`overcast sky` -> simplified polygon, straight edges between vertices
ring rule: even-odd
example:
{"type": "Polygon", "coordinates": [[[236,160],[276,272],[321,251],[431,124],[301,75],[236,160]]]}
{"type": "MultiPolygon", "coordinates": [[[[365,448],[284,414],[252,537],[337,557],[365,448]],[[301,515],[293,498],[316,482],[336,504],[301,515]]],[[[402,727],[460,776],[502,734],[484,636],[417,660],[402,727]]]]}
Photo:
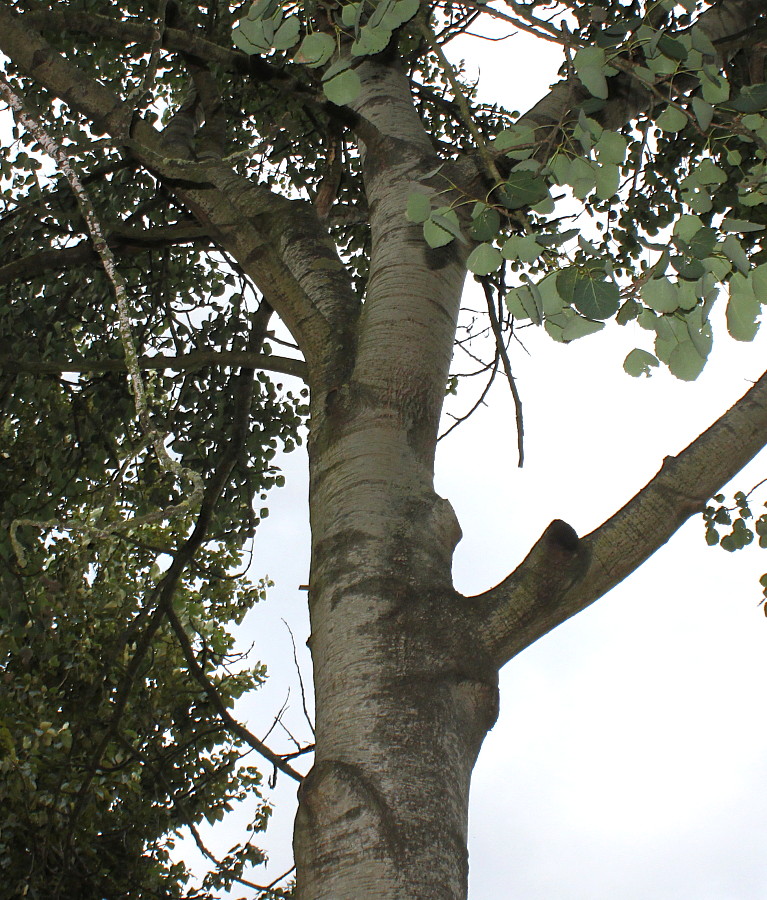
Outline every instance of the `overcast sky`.
{"type": "MultiPolygon", "coordinates": [[[[767,621],[760,610],[758,577],[767,570],[767,553],[752,547],[733,555],[705,545],[701,520],[696,518],[629,579],[589,609],[525,651],[502,670],[501,717],[485,743],[474,776],[471,809],[470,900],[756,900],[767,895],[767,867],[762,839],[767,830],[767,720],[764,715],[767,621]]],[[[737,344],[725,334],[720,310],[715,348],[704,374],[692,385],[662,373],[636,381],[622,372],[623,357],[635,346],[650,348],[647,332],[615,325],[567,346],[556,345],[536,328],[521,332],[528,354],[513,344],[512,362],[525,406],[526,468],[517,470],[513,405],[502,385],[490,395],[487,407],[440,445],[436,487],[454,505],[465,535],[456,552],[455,586],[468,594],[486,590],[515,568],[552,518],[564,518],[582,535],[599,525],[657,472],[665,455],[678,453],[761,375],[767,358],[767,325],[752,345],[737,344]]],[[[283,461],[289,484],[270,498],[271,515],[258,532],[252,572],[275,579],[268,601],[246,619],[245,636],[272,672],[268,685],[241,710],[260,735],[291,689],[289,721],[301,731],[300,699],[285,618],[296,635],[304,676],[308,678],[306,595],[297,588],[309,579],[306,458],[298,451],[283,461]]],[[[481,44],[487,95],[524,111],[554,82],[560,58],[548,48],[516,41],[507,45],[481,44]]],[[[289,865],[295,787],[281,776],[274,821],[264,842],[271,850],[273,875],[289,865]]],[[[733,489],[747,490],[767,474],[764,454],[735,480],[733,489]]],[[[221,848],[239,839],[234,830],[215,841],[221,848]]]]}

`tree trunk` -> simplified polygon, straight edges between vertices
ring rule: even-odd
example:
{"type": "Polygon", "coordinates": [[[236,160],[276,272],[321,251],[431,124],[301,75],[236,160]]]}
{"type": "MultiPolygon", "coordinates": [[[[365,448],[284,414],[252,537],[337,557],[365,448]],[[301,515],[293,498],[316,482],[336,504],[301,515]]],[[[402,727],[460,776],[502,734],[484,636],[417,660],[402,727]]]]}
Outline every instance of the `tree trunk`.
{"type": "Polygon", "coordinates": [[[301,787],[294,842],[300,900],[465,898],[467,886],[467,815],[470,775],[484,736],[495,720],[497,705],[497,671],[484,657],[463,616],[464,599],[452,589],[451,556],[461,532],[450,504],[433,493],[430,467],[417,457],[397,409],[373,400],[359,384],[350,383],[334,398],[321,435],[313,435],[311,450],[312,570],[310,586],[311,640],[317,708],[315,765],[301,787]]]}
{"type": "Polygon", "coordinates": [[[467,816],[470,776],[480,745],[497,712],[497,674],[465,617],[465,600],[452,587],[451,560],[461,531],[451,506],[433,491],[434,453],[465,271],[460,248],[429,249],[420,231],[403,217],[408,193],[434,164],[433,150],[413,109],[406,80],[395,70],[367,62],[360,108],[377,131],[365,147],[366,190],[371,212],[372,253],[369,286],[354,348],[349,348],[349,375],[323,393],[313,386],[310,455],[310,504],[313,547],[310,587],[311,639],[317,712],[315,765],[301,786],[294,841],[299,900],[465,899],[467,887],[467,816]]]}

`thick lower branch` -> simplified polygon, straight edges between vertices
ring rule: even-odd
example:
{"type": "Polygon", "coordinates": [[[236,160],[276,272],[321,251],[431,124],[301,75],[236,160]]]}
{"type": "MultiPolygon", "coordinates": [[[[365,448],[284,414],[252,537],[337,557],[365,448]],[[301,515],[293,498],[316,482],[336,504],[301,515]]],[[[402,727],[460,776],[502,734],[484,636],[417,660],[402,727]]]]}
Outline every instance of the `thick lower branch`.
{"type": "Polygon", "coordinates": [[[524,561],[500,585],[474,598],[491,656],[499,666],[558,625],[597,600],[634,571],[659,548],[692,516],[701,512],[709,499],[767,445],[767,371],[741,399],[676,457],[666,457],[658,474],[620,510],[587,536],[579,539],[573,530],[563,522],[552,523],[524,561]]]}

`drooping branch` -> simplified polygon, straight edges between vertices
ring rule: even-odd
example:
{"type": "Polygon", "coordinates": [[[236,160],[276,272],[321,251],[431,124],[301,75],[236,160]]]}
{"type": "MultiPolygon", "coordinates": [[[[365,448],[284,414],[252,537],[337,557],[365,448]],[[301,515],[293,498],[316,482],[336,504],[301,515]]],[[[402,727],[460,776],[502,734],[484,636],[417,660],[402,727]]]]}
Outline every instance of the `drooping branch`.
{"type": "MultiPolygon", "coordinates": [[[[307,365],[301,360],[248,351],[228,351],[200,350],[177,356],[159,354],[154,356],[141,356],[137,360],[139,370],[172,370],[178,372],[188,372],[211,366],[237,367],[242,366],[290,375],[307,380],[307,365]]],[[[81,357],[65,360],[38,360],[20,359],[7,355],[0,355],[0,371],[11,373],[25,373],[39,375],[51,374],[58,375],[66,372],[79,373],[124,372],[128,370],[124,359],[90,359],[81,357]]]]}
{"type": "Polygon", "coordinates": [[[517,569],[495,588],[474,598],[489,652],[498,667],[558,625],[597,600],[634,571],[659,548],[692,516],[701,513],[707,501],[767,445],[767,373],[737,402],[677,456],[666,457],[658,474],[619,511],[587,536],[579,539],[574,530],[563,522],[553,522],[517,569]]]}
{"type": "Polygon", "coordinates": [[[90,196],[85,189],[65,151],[28,112],[22,99],[4,78],[0,75],[0,92],[13,110],[16,118],[35,139],[56,164],[69,183],[104,271],[111,283],[116,301],[118,329],[137,417],[146,438],[153,444],[157,459],[163,471],[170,473],[191,486],[191,492],[176,509],[193,508],[201,497],[203,489],[202,481],[198,473],[185,467],[169,454],[165,446],[165,437],[155,428],[141,371],[137,364],[138,354],[131,324],[130,307],[126,281],[116,266],[114,257],[106,241],[103,229],[90,196]]]}
{"type": "MultiPolygon", "coordinates": [[[[228,730],[239,737],[283,772],[300,781],[302,776],[247,729],[234,719],[220,695],[197,660],[191,641],[173,608],[173,601],[182,578],[206,538],[218,503],[246,441],[253,390],[253,369],[244,366],[241,371],[232,377],[233,411],[232,426],[228,435],[221,435],[221,452],[213,472],[205,484],[201,503],[192,532],[173,556],[171,564],[161,579],[151,591],[144,607],[122,637],[126,645],[135,640],[135,649],[115,692],[110,720],[93,755],[91,765],[79,787],[71,818],[72,823],[77,821],[86,803],[90,786],[109,744],[117,734],[122,716],[129,700],[141,666],[163,621],[167,620],[176,634],[190,674],[202,686],[228,730]]],[[[255,314],[248,342],[250,352],[262,346],[272,310],[264,303],[255,314]]]]}

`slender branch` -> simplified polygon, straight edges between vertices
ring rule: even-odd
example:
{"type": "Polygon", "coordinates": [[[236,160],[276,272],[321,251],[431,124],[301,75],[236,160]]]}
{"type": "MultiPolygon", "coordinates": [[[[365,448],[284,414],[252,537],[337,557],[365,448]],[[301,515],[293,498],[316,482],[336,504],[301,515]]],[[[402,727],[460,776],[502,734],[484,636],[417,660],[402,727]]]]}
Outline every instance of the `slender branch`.
{"type": "Polygon", "coordinates": [[[231,715],[215,687],[197,661],[191,641],[171,605],[166,611],[167,617],[181,647],[189,672],[202,687],[214,707],[231,732],[258,752],[278,769],[298,782],[303,781],[303,776],[291,767],[283,758],[272,751],[231,715]]]}
{"type": "MultiPolygon", "coordinates": [[[[211,243],[210,236],[205,228],[195,223],[180,224],[143,229],[114,225],[104,229],[104,237],[112,251],[121,255],[134,255],[152,249],[189,243],[211,243]]],[[[68,248],[42,250],[10,261],[0,267],[0,286],[16,281],[28,281],[38,277],[43,272],[53,269],[61,270],[91,262],[99,257],[91,240],[87,239],[68,248]]]]}
{"type": "Polygon", "coordinates": [[[527,21],[507,14],[485,3],[477,2],[477,0],[460,0],[460,5],[473,9],[497,19],[506,22],[523,31],[541,39],[560,44],[565,43],[566,39],[558,29],[547,22],[539,19],[528,12],[520,4],[505,2],[527,21]]]}
{"type": "MultiPolygon", "coordinates": [[[[307,380],[307,365],[301,360],[248,351],[230,351],[200,350],[177,356],[161,354],[137,357],[136,364],[140,370],[172,370],[178,372],[192,371],[210,366],[245,367],[270,371],[293,376],[307,380]]],[[[82,357],[64,360],[40,360],[18,359],[11,356],[0,355],[0,371],[12,373],[45,374],[123,372],[127,371],[126,359],[89,359],[82,357]]]]}
{"type": "Polygon", "coordinates": [[[463,122],[468,129],[477,147],[488,177],[494,185],[502,183],[503,179],[482,134],[477,126],[470,108],[454,69],[442,50],[430,26],[426,23],[421,23],[421,32],[427,44],[438,59],[441,68],[451,85],[455,99],[461,111],[463,122]]]}
{"type": "Polygon", "coordinates": [[[449,414],[455,421],[437,438],[438,442],[444,439],[464,422],[468,420],[479,407],[484,404],[485,399],[496,377],[500,360],[500,355],[496,348],[496,353],[493,362],[485,366],[482,371],[490,371],[490,375],[479,397],[469,410],[464,415],[456,416],[449,414]]]}

